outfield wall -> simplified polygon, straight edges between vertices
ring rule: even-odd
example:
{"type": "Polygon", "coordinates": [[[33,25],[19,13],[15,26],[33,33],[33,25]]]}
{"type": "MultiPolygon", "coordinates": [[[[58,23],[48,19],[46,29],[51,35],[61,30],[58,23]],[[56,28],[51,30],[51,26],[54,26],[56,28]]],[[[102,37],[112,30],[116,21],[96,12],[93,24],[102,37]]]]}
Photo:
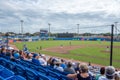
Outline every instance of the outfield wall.
{"type": "MultiPolygon", "coordinates": [[[[111,41],[111,39],[109,38],[103,38],[91,37],[85,38],[87,37],[81,37],[79,38],[29,38],[31,39],[28,38],[23,40],[19,39],[9,39],[9,41],[5,40],[5,42],[7,42],[11,43],[15,42],[28,41],[33,41],[46,40],[75,40],[88,41],[111,41]]],[[[114,41],[120,42],[120,39],[114,39],[114,41]]]]}
{"type": "MultiPolygon", "coordinates": [[[[55,38],[52,40],[77,40],[90,41],[111,41],[111,39],[109,38],[84,38],[80,37],[82,38],[55,38]]],[[[120,41],[120,40],[115,40],[114,38],[114,41],[120,41]]]]}
{"type": "MultiPolygon", "coordinates": [[[[45,38],[40,38],[40,40],[79,40],[92,41],[111,41],[111,38],[109,37],[80,37],[76,38],[78,37],[74,38],[53,38],[43,37],[45,38]]],[[[114,41],[116,41],[120,42],[120,37],[118,38],[114,38],[114,41]]]]}

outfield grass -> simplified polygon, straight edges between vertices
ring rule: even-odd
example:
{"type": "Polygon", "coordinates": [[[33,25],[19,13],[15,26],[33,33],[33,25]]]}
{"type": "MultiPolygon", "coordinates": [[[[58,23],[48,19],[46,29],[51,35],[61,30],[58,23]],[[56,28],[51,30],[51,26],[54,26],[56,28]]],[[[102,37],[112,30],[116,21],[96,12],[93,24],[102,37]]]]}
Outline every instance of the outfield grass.
{"type": "MultiPolygon", "coordinates": [[[[77,60],[83,61],[85,62],[89,62],[89,61],[93,63],[104,65],[109,65],[109,53],[100,52],[106,50],[106,48],[104,47],[96,47],[99,46],[110,46],[110,42],[108,42],[102,41],[104,42],[97,41],[38,41],[36,42],[31,42],[15,43],[15,45],[20,49],[22,49],[24,43],[25,44],[26,44],[30,50],[30,51],[35,52],[43,52],[41,53],[46,54],[48,55],[61,57],[66,58],[77,60]],[[96,46],[91,46],[91,47],[89,46],[84,48],[74,49],[76,50],[71,50],[69,54],[56,53],[43,51],[40,51],[36,48],[40,48],[41,45],[43,49],[44,48],[48,48],[50,47],[63,45],[64,46],[69,45],[69,42],[71,42],[73,46],[74,45],[98,45],[96,46]]],[[[119,61],[120,63],[120,48],[114,48],[113,51],[113,65],[118,68],[120,68],[119,61]]],[[[120,46],[120,42],[114,42],[114,46],[120,46]]]]}

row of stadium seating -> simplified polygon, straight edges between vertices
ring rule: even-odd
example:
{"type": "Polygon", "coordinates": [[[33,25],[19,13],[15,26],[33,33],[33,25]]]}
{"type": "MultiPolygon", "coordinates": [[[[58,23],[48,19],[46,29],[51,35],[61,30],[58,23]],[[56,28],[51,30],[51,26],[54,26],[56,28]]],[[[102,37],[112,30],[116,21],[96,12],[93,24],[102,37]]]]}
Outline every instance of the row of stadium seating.
{"type": "Polygon", "coordinates": [[[1,65],[0,66],[0,80],[26,80],[26,79],[19,75],[15,75],[13,74],[15,73],[1,65]]]}
{"type": "Polygon", "coordinates": [[[9,58],[8,60],[8,57],[1,55],[2,58],[0,58],[0,65],[1,65],[7,68],[15,73],[15,75],[19,75],[27,79],[28,80],[72,80],[66,77],[66,73],[62,73],[54,69],[49,67],[50,66],[45,67],[40,65],[39,66],[32,63],[28,61],[22,60],[12,60],[12,62],[9,58]]]}

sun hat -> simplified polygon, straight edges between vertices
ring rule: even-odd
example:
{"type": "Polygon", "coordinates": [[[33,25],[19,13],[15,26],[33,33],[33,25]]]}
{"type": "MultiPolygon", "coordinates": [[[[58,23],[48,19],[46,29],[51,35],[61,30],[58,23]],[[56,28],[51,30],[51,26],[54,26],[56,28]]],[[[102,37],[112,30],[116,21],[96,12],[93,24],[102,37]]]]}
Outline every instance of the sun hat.
{"type": "Polygon", "coordinates": [[[113,79],[115,72],[115,68],[112,66],[107,66],[105,70],[106,70],[105,73],[106,77],[109,79],[113,79]]]}

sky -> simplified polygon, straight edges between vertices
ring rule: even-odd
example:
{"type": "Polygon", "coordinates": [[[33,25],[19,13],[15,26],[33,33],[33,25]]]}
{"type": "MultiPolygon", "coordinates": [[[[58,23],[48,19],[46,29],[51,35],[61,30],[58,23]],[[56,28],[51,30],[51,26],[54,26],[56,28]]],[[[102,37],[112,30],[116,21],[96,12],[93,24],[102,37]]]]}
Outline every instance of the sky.
{"type": "Polygon", "coordinates": [[[44,29],[48,30],[49,29],[49,25],[47,24],[51,24],[50,27],[50,32],[54,33],[61,32],[72,32],[77,33],[78,31],[78,25],[76,24],[79,24],[79,33],[83,33],[88,32],[95,33],[110,32],[110,25],[116,23],[114,22],[118,22],[117,26],[119,30],[120,28],[120,0],[0,0],[0,30],[1,32],[5,32],[9,31],[10,32],[21,33],[21,20],[23,20],[23,31],[24,33],[28,32],[32,33],[41,31],[40,30],[40,29],[44,29]]]}

